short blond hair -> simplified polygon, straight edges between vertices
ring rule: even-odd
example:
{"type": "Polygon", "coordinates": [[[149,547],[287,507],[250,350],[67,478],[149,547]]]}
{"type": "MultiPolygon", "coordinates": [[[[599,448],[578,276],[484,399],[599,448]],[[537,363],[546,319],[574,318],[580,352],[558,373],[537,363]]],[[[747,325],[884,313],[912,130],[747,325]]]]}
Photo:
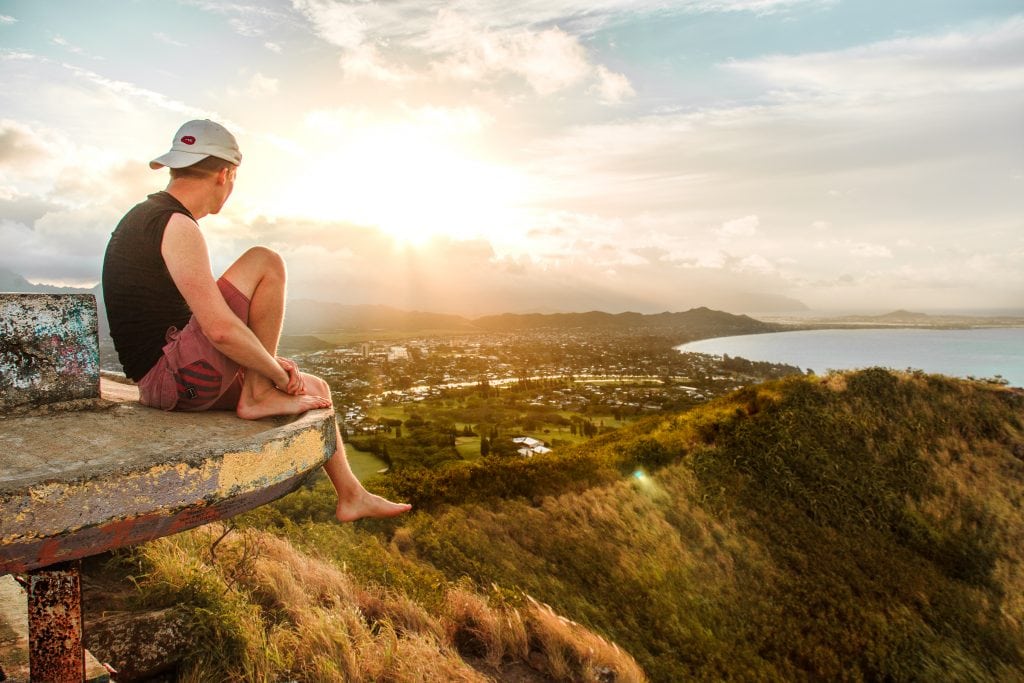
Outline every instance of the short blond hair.
{"type": "Polygon", "coordinates": [[[229,161],[211,155],[200,161],[192,165],[180,168],[170,168],[170,175],[172,179],[185,178],[199,178],[215,175],[223,169],[235,168],[237,166],[229,161]]]}

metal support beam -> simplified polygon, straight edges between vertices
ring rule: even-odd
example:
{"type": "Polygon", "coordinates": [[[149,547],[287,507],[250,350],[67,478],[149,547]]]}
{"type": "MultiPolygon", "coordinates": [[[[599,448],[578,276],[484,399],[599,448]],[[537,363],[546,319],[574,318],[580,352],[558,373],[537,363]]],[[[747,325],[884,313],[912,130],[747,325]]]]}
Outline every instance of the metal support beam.
{"type": "Polygon", "coordinates": [[[28,600],[29,646],[29,666],[33,682],[48,683],[81,683],[85,676],[85,661],[83,643],[80,576],[80,562],[76,560],[52,565],[32,571],[29,575],[28,600]]]}

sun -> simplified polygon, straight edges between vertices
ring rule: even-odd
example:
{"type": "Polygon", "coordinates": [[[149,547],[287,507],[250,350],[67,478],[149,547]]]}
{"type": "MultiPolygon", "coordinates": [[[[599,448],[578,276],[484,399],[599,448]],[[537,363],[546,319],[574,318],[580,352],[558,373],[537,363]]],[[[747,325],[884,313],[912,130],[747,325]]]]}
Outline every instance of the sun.
{"type": "Polygon", "coordinates": [[[392,124],[354,129],[342,140],[334,140],[328,149],[317,150],[280,194],[275,213],[325,221],[337,221],[377,227],[400,242],[419,244],[438,236],[466,239],[476,237],[499,237],[507,232],[513,221],[522,183],[511,169],[475,157],[461,145],[426,126],[411,124],[392,124]]]}

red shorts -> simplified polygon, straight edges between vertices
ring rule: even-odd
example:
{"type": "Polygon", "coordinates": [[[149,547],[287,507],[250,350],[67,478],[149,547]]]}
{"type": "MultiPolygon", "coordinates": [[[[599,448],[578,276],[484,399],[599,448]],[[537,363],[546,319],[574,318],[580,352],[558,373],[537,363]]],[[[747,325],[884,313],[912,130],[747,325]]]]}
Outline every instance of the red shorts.
{"type": "MultiPolygon", "coordinates": [[[[196,319],[193,315],[184,328],[180,331],[173,327],[168,329],[162,357],[139,382],[140,402],[145,405],[165,410],[198,411],[223,409],[232,411],[237,405],[241,391],[242,367],[216,349],[202,331],[196,319]]],[[[231,283],[222,277],[217,282],[220,292],[231,309],[244,323],[248,324],[249,300],[231,283]]]]}

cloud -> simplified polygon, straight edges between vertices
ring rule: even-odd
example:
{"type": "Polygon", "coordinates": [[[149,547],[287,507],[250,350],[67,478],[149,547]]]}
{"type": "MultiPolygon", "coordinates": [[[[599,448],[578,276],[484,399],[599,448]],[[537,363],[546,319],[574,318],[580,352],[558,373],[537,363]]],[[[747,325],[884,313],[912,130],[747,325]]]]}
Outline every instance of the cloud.
{"type": "Polygon", "coordinates": [[[376,39],[384,36],[408,38],[409,45],[419,42],[429,33],[437,33],[434,19],[456,9],[471,14],[489,31],[502,32],[516,29],[558,26],[574,34],[587,34],[617,22],[634,21],[637,16],[710,13],[715,12],[769,14],[805,7],[828,7],[837,0],[680,0],[671,4],[660,0],[552,0],[542,3],[518,3],[501,0],[478,0],[472,3],[453,3],[448,0],[396,0],[386,3],[353,2],[348,3],[337,0],[293,0],[293,8],[314,25],[318,33],[329,42],[342,47],[353,47],[359,43],[352,40],[356,35],[376,39]]]}
{"type": "Polygon", "coordinates": [[[361,46],[366,35],[367,26],[361,17],[358,6],[327,0],[293,0],[293,7],[302,14],[311,22],[316,33],[327,42],[342,48],[357,48],[361,46]]]}
{"type": "Polygon", "coordinates": [[[279,83],[279,79],[268,77],[258,72],[250,77],[244,89],[240,91],[229,87],[229,93],[235,95],[241,94],[251,98],[257,99],[271,97],[278,93],[279,83]]]}
{"type": "Polygon", "coordinates": [[[91,208],[50,212],[35,221],[35,228],[9,220],[0,220],[0,244],[18,244],[17,250],[0,250],[0,266],[22,275],[31,281],[56,282],[90,286],[98,281],[107,238],[120,217],[115,210],[108,207],[91,208]]]}
{"type": "Polygon", "coordinates": [[[234,17],[229,20],[229,24],[235,32],[242,36],[252,38],[259,37],[265,34],[265,29],[259,24],[243,18],[234,17]]]}
{"type": "Polygon", "coordinates": [[[882,244],[872,243],[861,241],[848,240],[837,240],[823,241],[815,243],[815,248],[819,250],[835,250],[842,254],[849,255],[861,258],[886,259],[893,259],[893,254],[890,248],[882,244]]]}
{"type": "MultiPolygon", "coordinates": [[[[108,78],[90,70],[67,64],[61,64],[62,67],[79,78],[95,86],[107,93],[176,113],[186,115],[192,118],[215,118],[223,120],[210,112],[190,106],[185,103],[152,90],[141,87],[129,82],[108,78]]],[[[237,126],[232,128],[237,131],[237,126]]]]}
{"type": "Polygon", "coordinates": [[[84,52],[81,48],[70,43],[60,35],[56,35],[52,37],[50,42],[65,49],[70,52],[77,54],[84,54],[84,52]]]}
{"type": "Polygon", "coordinates": [[[531,249],[518,253],[501,253],[487,240],[437,237],[412,247],[372,227],[336,222],[262,218],[225,230],[223,234],[246,234],[245,239],[210,246],[220,252],[215,261],[225,264],[255,241],[279,250],[288,262],[291,297],[356,303],[381,303],[409,309],[429,310],[474,315],[507,311],[556,310],[636,310],[654,312],[706,305],[740,312],[798,305],[755,293],[775,291],[787,284],[764,257],[740,258],[723,255],[719,264],[686,264],[660,259],[663,250],[640,252],[630,242],[616,238],[623,226],[598,226],[589,234],[579,235],[570,226],[587,222],[587,216],[563,215],[559,226],[550,225],[531,249]]]}
{"type": "Polygon", "coordinates": [[[835,4],[840,0],[690,0],[682,4],[687,11],[704,12],[750,12],[762,15],[778,13],[802,7],[827,7],[835,4]]]}
{"type": "Polygon", "coordinates": [[[764,257],[758,254],[753,254],[745,257],[739,260],[738,270],[743,271],[748,271],[766,274],[774,273],[776,269],[774,265],[764,257]]]}
{"type": "Polygon", "coordinates": [[[187,43],[182,42],[173,38],[162,32],[155,32],[151,35],[158,41],[171,46],[178,47],[188,47],[187,43]]]}
{"type": "Polygon", "coordinates": [[[295,23],[288,12],[282,11],[278,0],[251,0],[247,2],[222,2],[218,0],[178,0],[182,4],[190,5],[209,13],[229,17],[228,24],[234,32],[246,37],[259,37],[270,31],[295,23]]]}
{"type": "Polygon", "coordinates": [[[748,237],[756,234],[760,223],[758,215],[749,215],[740,218],[724,222],[717,232],[721,237],[748,237]]]}
{"type": "Polygon", "coordinates": [[[20,166],[29,165],[48,157],[56,151],[39,136],[33,129],[26,125],[9,119],[0,119],[0,168],[12,166],[20,166]]]}
{"type": "MultiPolygon", "coordinates": [[[[748,63],[786,67],[757,71],[765,90],[754,104],[661,113],[569,128],[525,146],[524,175],[532,179],[544,210],[619,217],[634,247],[661,246],[668,252],[655,260],[708,278],[715,271],[744,282],[757,275],[763,280],[733,287],[749,291],[776,291],[830,309],[839,304],[832,287],[842,288],[843,306],[865,301],[891,301],[898,290],[905,306],[940,305],[930,284],[958,271],[969,257],[960,248],[986,234],[988,256],[1020,250],[1019,185],[1007,180],[1019,171],[1024,132],[1020,125],[1024,88],[1014,86],[1021,70],[1022,18],[957,32],[891,41],[807,57],[765,57],[748,63]],[[853,268],[871,270],[853,284],[840,278],[853,268]],[[762,223],[773,227],[770,242],[757,233],[762,223]],[[899,244],[928,245],[924,248],[895,250],[899,244]],[[931,280],[906,274],[932,272],[931,280]]],[[[992,305],[1010,305],[1024,295],[1023,276],[1002,260],[982,282],[992,305]]],[[[953,278],[959,303],[975,298],[964,278],[953,278]]]]}
{"type": "Polygon", "coordinates": [[[894,256],[888,246],[861,242],[850,245],[850,253],[855,256],[866,258],[886,258],[890,259],[894,256]]]}
{"type": "Polygon", "coordinates": [[[269,50],[275,53],[280,54],[283,52],[283,48],[279,44],[269,41],[264,42],[264,47],[269,50]]]}
{"type": "Polygon", "coordinates": [[[798,55],[775,55],[723,64],[723,68],[763,81],[773,88],[834,95],[861,101],[879,97],[895,97],[901,99],[939,93],[1008,90],[1024,87],[1024,64],[1021,60],[1020,46],[1024,41],[1024,16],[1015,16],[999,24],[979,24],[969,29],[936,35],[899,38],[832,52],[807,53],[798,55]]]}
{"type": "MultiPolygon", "coordinates": [[[[971,66],[977,73],[959,79],[964,90],[952,92],[942,71],[933,76],[943,84],[924,96],[909,91],[875,99],[864,94],[863,103],[841,106],[820,92],[768,94],[756,104],[649,115],[607,123],[579,125],[532,143],[526,151],[535,161],[528,169],[542,187],[560,188],[564,202],[577,193],[579,200],[612,212],[642,205],[653,211],[723,211],[739,202],[766,217],[759,198],[780,209],[784,205],[805,209],[804,226],[818,220],[836,224],[837,211],[845,213],[854,223],[888,213],[919,213],[921,207],[943,206],[944,220],[971,220],[971,214],[1012,206],[1005,178],[1020,170],[1019,151],[1024,143],[1020,119],[1024,88],[975,92],[972,84],[997,81],[1006,68],[966,58],[950,67],[957,74],[971,66]],[[981,194],[965,193],[964,178],[974,177],[981,194]],[[983,188],[1002,188],[990,195],[983,188]]],[[[979,43],[1005,45],[1004,35],[1015,34],[1018,19],[1000,25],[975,34],[979,43]]],[[[851,51],[844,50],[815,56],[838,73],[853,69],[851,51]]],[[[906,40],[906,45],[946,45],[942,39],[906,40]]]]}
{"type": "Polygon", "coordinates": [[[540,95],[546,95],[579,83],[590,75],[591,69],[584,49],[577,38],[556,27],[538,31],[522,28],[507,30],[490,30],[479,22],[455,11],[443,10],[439,14],[430,34],[422,46],[441,57],[433,62],[434,72],[443,77],[472,81],[486,81],[508,73],[520,76],[540,95]]]}
{"type": "Polygon", "coordinates": [[[613,72],[602,65],[598,65],[596,72],[598,81],[596,88],[603,102],[610,104],[616,104],[636,94],[626,75],[613,72]]]}
{"type": "Polygon", "coordinates": [[[9,25],[17,22],[18,20],[16,18],[9,15],[0,15],[0,25],[9,25]]]}
{"type": "MultiPolygon", "coordinates": [[[[426,60],[432,73],[441,79],[490,83],[510,75],[523,79],[536,94],[546,96],[589,81],[603,103],[615,104],[635,94],[628,78],[601,65],[593,65],[578,36],[558,26],[536,28],[537,17],[510,15],[488,4],[475,8],[473,17],[439,3],[348,4],[323,0],[293,0],[293,6],[311,25],[317,36],[343,50],[340,63],[347,75],[374,79],[382,82],[403,83],[416,79],[417,75],[411,65],[426,60]]],[[[567,12],[584,12],[578,5],[559,8],[567,12]]]]}
{"type": "Polygon", "coordinates": [[[382,82],[401,83],[416,79],[412,71],[400,65],[387,63],[379,49],[373,45],[363,44],[346,51],[341,57],[339,63],[348,78],[367,78],[382,82]]]}

